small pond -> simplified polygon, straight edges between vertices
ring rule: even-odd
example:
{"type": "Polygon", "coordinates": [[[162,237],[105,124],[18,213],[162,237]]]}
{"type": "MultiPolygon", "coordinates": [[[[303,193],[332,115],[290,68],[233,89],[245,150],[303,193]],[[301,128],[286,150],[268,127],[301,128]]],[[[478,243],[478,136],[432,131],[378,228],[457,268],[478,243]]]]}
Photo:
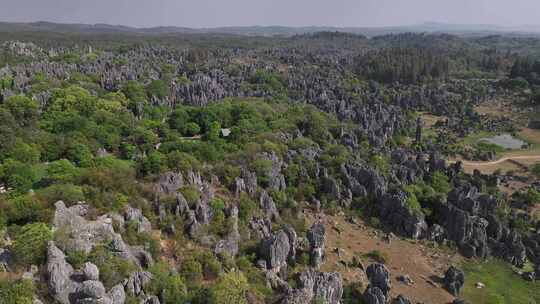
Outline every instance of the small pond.
{"type": "Polygon", "coordinates": [[[527,146],[526,142],[517,138],[516,138],[509,134],[503,134],[499,135],[480,139],[480,141],[482,141],[497,145],[502,147],[506,149],[521,149],[527,146]]]}

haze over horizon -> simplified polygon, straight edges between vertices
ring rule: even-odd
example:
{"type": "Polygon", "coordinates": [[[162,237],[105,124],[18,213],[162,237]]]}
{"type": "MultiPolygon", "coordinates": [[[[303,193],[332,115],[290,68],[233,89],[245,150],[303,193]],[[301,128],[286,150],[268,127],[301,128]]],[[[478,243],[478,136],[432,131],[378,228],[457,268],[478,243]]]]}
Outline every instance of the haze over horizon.
{"type": "Polygon", "coordinates": [[[80,23],[93,24],[100,23],[140,27],[177,26],[199,28],[229,26],[317,26],[362,27],[400,26],[434,22],[457,24],[486,24],[502,26],[521,26],[540,23],[540,3],[536,0],[456,0],[452,1],[440,0],[336,0],[331,2],[322,0],[276,0],[272,1],[254,0],[230,0],[226,1],[206,0],[96,0],[92,1],[74,0],[0,0],[0,20],[8,22],[26,22],[45,21],[63,23],[80,23]]]}

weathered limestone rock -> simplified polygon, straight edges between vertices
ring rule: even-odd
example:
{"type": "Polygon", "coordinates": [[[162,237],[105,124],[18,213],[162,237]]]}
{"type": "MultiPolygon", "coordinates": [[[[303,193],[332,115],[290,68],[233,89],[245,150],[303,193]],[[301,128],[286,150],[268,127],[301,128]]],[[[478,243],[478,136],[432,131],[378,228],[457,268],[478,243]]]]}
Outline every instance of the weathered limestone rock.
{"type": "Polygon", "coordinates": [[[324,249],[325,241],[325,228],[323,222],[315,222],[307,232],[307,236],[310,246],[310,258],[312,266],[318,268],[323,262],[325,255],[324,249]]]}
{"type": "Polygon", "coordinates": [[[465,277],[463,271],[460,270],[453,266],[452,266],[445,272],[444,281],[444,285],[447,290],[453,295],[458,297],[464,284],[465,277]]]}

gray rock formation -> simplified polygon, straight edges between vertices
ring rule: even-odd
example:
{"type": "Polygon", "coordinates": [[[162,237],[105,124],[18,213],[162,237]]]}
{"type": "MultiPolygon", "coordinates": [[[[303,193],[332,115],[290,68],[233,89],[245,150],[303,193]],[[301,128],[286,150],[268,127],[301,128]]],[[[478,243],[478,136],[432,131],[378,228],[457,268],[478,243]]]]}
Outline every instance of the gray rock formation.
{"type": "Polygon", "coordinates": [[[262,242],[260,251],[261,255],[266,262],[266,268],[270,271],[277,273],[286,270],[287,266],[287,262],[291,249],[289,237],[285,231],[281,230],[276,233],[262,242]]]}
{"type": "Polygon", "coordinates": [[[80,271],[75,271],[71,265],[66,260],[64,253],[51,241],[48,245],[47,256],[46,272],[49,294],[57,301],[62,304],[95,303],[118,304],[123,304],[125,300],[124,288],[121,286],[115,286],[107,293],[102,283],[98,280],[99,276],[99,269],[93,264],[89,263],[85,263],[80,271]]]}
{"type": "Polygon", "coordinates": [[[426,236],[427,232],[427,225],[425,221],[424,216],[419,210],[412,210],[407,204],[407,198],[404,192],[400,191],[396,193],[387,193],[383,196],[379,206],[381,220],[385,225],[389,227],[398,234],[414,239],[419,239],[426,236]]]}
{"type": "Polygon", "coordinates": [[[77,204],[71,207],[67,208],[61,200],[55,204],[56,208],[53,224],[55,231],[65,236],[58,245],[64,250],[69,252],[76,251],[80,251],[89,254],[96,245],[108,242],[112,251],[120,257],[130,260],[138,265],[145,265],[152,264],[152,256],[139,246],[130,246],[125,244],[120,234],[114,231],[112,218],[107,215],[98,217],[95,221],[87,220],[83,217],[88,213],[88,205],[82,204],[77,204]]]}
{"type": "Polygon", "coordinates": [[[328,304],[339,304],[343,293],[342,279],[339,273],[327,273],[315,271],[310,269],[301,273],[298,280],[298,288],[289,291],[285,296],[282,302],[284,304],[309,304],[316,299],[328,304]]]}
{"type": "Polygon", "coordinates": [[[238,208],[235,206],[231,206],[227,211],[229,219],[231,223],[231,228],[226,238],[222,240],[218,241],[214,248],[214,252],[216,255],[221,254],[226,254],[231,257],[233,257],[237,255],[239,248],[240,234],[238,228],[238,208]]]}
{"type": "Polygon", "coordinates": [[[392,304],[411,304],[410,300],[406,298],[406,297],[402,295],[399,295],[393,300],[392,304]]]}
{"type": "Polygon", "coordinates": [[[184,181],[183,177],[181,173],[170,172],[166,172],[161,175],[159,179],[157,190],[158,193],[170,194],[174,193],[184,185],[184,181]]]}
{"type": "Polygon", "coordinates": [[[458,297],[464,284],[465,278],[463,271],[460,270],[453,266],[452,266],[445,272],[444,281],[443,279],[444,285],[444,286],[451,294],[458,297]]]}
{"type": "Polygon", "coordinates": [[[325,244],[325,228],[323,222],[315,222],[310,228],[307,233],[307,238],[309,242],[310,248],[310,261],[312,266],[317,268],[320,267],[324,260],[325,256],[325,252],[324,248],[325,244]]]}
{"type": "Polygon", "coordinates": [[[138,271],[131,274],[129,278],[123,281],[124,288],[127,294],[133,296],[138,296],[145,295],[145,287],[149,284],[152,279],[152,273],[145,271],[138,271]]]}
{"type": "Polygon", "coordinates": [[[368,286],[363,295],[363,303],[366,304],[387,304],[387,298],[380,288],[373,286],[368,286]]]}
{"type": "Polygon", "coordinates": [[[139,233],[144,232],[148,232],[152,229],[150,221],[143,215],[141,210],[128,206],[125,211],[125,221],[130,222],[134,222],[137,226],[137,230],[139,233]]]}
{"type": "Polygon", "coordinates": [[[386,267],[382,264],[378,263],[374,263],[367,267],[366,272],[368,279],[370,283],[369,287],[373,288],[375,287],[379,289],[384,294],[385,299],[389,299],[389,292],[391,288],[391,279],[390,274],[386,267]]]}
{"type": "Polygon", "coordinates": [[[278,210],[273,199],[272,198],[266,191],[262,191],[259,201],[260,206],[263,211],[264,214],[269,220],[274,221],[280,219],[279,211],[278,210]]]}

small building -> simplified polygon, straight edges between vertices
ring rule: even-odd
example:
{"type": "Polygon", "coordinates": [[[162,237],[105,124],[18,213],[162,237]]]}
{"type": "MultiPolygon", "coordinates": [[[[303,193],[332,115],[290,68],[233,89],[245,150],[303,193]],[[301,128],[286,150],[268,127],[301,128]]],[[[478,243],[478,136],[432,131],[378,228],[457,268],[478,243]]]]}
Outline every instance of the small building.
{"type": "Polygon", "coordinates": [[[228,137],[230,135],[231,131],[229,128],[222,128],[221,131],[221,135],[224,137],[228,137]]]}

